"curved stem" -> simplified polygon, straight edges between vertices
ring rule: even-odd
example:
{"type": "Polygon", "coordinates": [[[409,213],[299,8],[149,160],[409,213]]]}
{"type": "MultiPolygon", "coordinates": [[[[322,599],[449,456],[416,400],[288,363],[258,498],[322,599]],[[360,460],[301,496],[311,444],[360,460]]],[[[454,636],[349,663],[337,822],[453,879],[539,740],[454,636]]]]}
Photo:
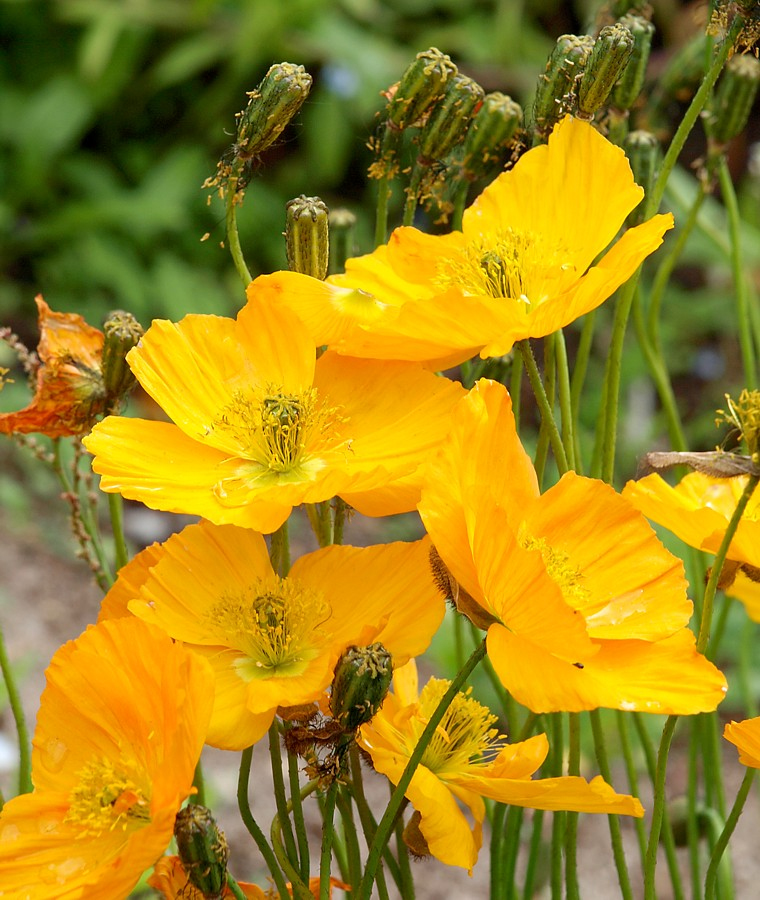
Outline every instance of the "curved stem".
{"type": "Polygon", "coordinates": [[[283,775],[278,722],[274,719],[268,733],[269,743],[269,751],[277,813],[287,852],[288,859],[295,864],[299,860],[291,823],[288,813],[288,806],[283,775]]]}
{"type": "Polygon", "coordinates": [[[322,840],[320,858],[320,873],[319,894],[320,900],[329,900],[331,891],[330,878],[332,855],[332,849],[334,826],[333,821],[339,783],[336,778],[330,785],[327,791],[322,812],[323,824],[322,840]]]}
{"type": "Polygon", "coordinates": [[[540,410],[542,421],[547,430],[560,475],[568,471],[568,463],[561,437],[546,393],[543,386],[532,349],[528,339],[524,339],[518,342],[517,346],[520,351],[530,382],[540,410]]]}
{"type": "Polygon", "coordinates": [[[566,344],[563,331],[559,330],[555,335],[554,347],[555,351],[558,391],[561,419],[562,437],[569,468],[575,469],[575,422],[572,405],[570,378],[566,344]]]}
{"type": "Polygon", "coordinates": [[[30,793],[33,789],[31,774],[31,747],[28,728],[19,691],[7,652],[3,631],[0,628],[0,667],[7,692],[17,732],[19,755],[18,788],[20,794],[30,793]]]}
{"type": "Polygon", "coordinates": [[[355,894],[355,900],[369,900],[377,868],[384,848],[394,827],[396,817],[405,799],[405,793],[428,745],[452,700],[471,673],[486,654],[485,639],[474,652],[455,678],[432,714],[401,776],[379,825],[370,848],[363,878],[355,894]]]}
{"type": "Polygon", "coordinates": [[[225,224],[228,246],[236,269],[245,288],[253,280],[244,258],[238,232],[236,219],[237,197],[237,190],[240,163],[238,161],[226,185],[226,207],[225,224]]]}
{"type": "Polygon", "coordinates": [[[654,796],[649,840],[647,848],[646,861],[644,875],[644,894],[645,900],[656,900],[655,875],[660,834],[665,808],[665,781],[668,755],[678,716],[672,715],[667,718],[663,730],[657,760],[657,764],[654,782],[654,796]]]}
{"type": "Polygon", "coordinates": [[[727,818],[723,829],[713,849],[705,880],[705,900],[710,900],[714,897],[716,880],[721,860],[741,814],[750,791],[756,770],[748,767],[733,806],[727,818]]]}

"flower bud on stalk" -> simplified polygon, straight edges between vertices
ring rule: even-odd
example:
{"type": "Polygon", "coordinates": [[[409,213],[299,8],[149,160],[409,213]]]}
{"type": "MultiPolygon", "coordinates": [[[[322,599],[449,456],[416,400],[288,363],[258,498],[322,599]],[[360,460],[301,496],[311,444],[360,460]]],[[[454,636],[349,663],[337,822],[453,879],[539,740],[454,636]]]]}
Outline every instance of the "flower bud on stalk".
{"type": "Polygon", "coordinates": [[[522,123],[523,113],[520,105],[509,96],[499,92],[493,92],[485,95],[483,102],[473,119],[464,141],[462,166],[465,177],[470,180],[489,174],[492,167],[502,162],[502,158],[516,132],[522,123]]]}
{"type": "Polygon", "coordinates": [[[353,733],[363,724],[369,721],[378,712],[391,683],[393,668],[391,655],[380,642],[364,647],[350,647],[337,663],[333,680],[330,704],[332,716],[336,719],[347,733],[353,733]]]}
{"type": "Polygon", "coordinates": [[[390,127],[399,130],[416,125],[438,99],[443,96],[448,79],[458,73],[457,68],[448,56],[442,53],[436,48],[431,48],[418,54],[413,62],[407,69],[401,79],[392,91],[386,111],[386,120],[390,127]]]}
{"type": "Polygon", "coordinates": [[[320,198],[301,196],[286,203],[286,247],[289,270],[311,276],[323,281],[327,274],[329,253],[328,210],[326,205],[320,198]]]}
{"type": "Polygon", "coordinates": [[[634,47],[634,37],[625,25],[619,23],[601,29],[587,62],[578,89],[578,117],[591,120],[596,112],[605,104],[615,84],[618,80],[632,55],[634,47]]]}
{"type": "Polygon", "coordinates": [[[720,153],[726,144],[744,130],[760,84],[760,61],[750,54],[733,56],[727,63],[709,106],[706,122],[706,128],[711,146],[710,153],[720,153]]]}
{"type": "Polygon", "coordinates": [[[144,332],[142,327],[132,314],[122,311],[113,311],[103,324],[104,342],[102,354],[102,367],[104,386],[106,394],[106,408],[108,412],[117,411],[123,401],[136,384],[136,379],[126,361],[126,354],[138,343],[144,332]]]}
{"type": "Polygon", "coordinates": [[[629,133],[626,137],[623,146],[631,166],[635,182],[645,190],[645,196],[642,200],[629,214],[625,222],[630,228],[643,222],[643,208],[646,197],[652,189],[655,183],[659,168],[661,155],[659,144],[655,136],[649,132],[642,130],[638,130],[629,133]]]}
{"type": "Polygon", "coordinates": [[[420,134],[418,164],[428,165],[437,160],[443,160],[457,144],[465,138],[473,116],[483,102],[484,96],[483,88],[470,77],[456,73],[447,81],[445,93],[432,109],[420,134]]]}
{"type": "Polygon", "coordinates": [[[629,110],[634,104],[640,93],[643,86],[654,33],[654,25],[644,17],[638,15],[628,14],[620,19],[619,24],[625,26],[630,32],[633,38],[633,47],[632,52],[624,69],[613,89],[611,97],[611,105],[620,110],[629,110]]]}
{"type": "Polygon", "coordinates": [[[224,893],[227,882],[228,847],[224,833],[217,826],[210,812],[205,806],[190,804],[179,812],[176,817],[174,831],[179,858],[191,884],[208,900],[220,900],[224,893]]]}
{"type": "Polygon", "coordinates": [[[576,81],[582,74],[594,45],[594,40],[591,36],[562,35],[558,39],[547,63],[545,71],[539,78],[537,90],[533,105],[533,118],[538,134],[535,141],[540,141],[568,109],[567,96],[573,93],[573,87],[576,81]]]}

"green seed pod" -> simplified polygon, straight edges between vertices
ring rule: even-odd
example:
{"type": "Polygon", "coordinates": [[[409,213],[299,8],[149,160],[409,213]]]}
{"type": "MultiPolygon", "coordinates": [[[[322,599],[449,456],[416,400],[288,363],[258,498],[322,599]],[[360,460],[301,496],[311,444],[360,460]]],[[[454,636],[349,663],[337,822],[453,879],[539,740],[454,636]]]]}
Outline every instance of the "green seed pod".
{"type": "Polygon", "coordinates": [[[189,804],[176,815],[174,830],[179,858],[191,884],[198,889],[206,900],[222,900],[227,882],[228,847],[224,834],[217,826],[210,812],[206,807],[195,804],[189,804]]]}
{"type": "Polygon", "coordinates": [[[356,215],[348,209],[340,208],[331,211],[329,215],[330,237],[330,264],[329,268],[331,273],[343,272],[346,260],[355,255],[355,239],[356,215]]]}
{"type": "Polygon", "coordinates": [[[330,702],[332,715],[341,725],[346,732],[353,733],[360,725],[369,721],[377,712],[382,704],[391,682],[393,670],[391,655],[382,644],[377,643],[364,647],[350,647],[336,664],[330,702]]]}
{"type": "Polygon", "coordinates": [[[431,110],[419,137],[419,160],[422,164],[444,159],[456,145],[464,139],[474,114],[483,101],[484,95],[483,88],[472,79],[464,75],[457,74],[450,77],[447,81],[444,95],[431,110]]]}
{"type": "MultiPolygon", "coordinates": [[[[646,131],[638,130],[629,133],[626,137],[623,146],[630,163],[636,183],[640,185],[645,191],[645,197],[650,193],[654,185],[659,169],[661,155],[659,143],[654,135],[646,131]]],[[[641,224],[644,200],[631,211],[625,222],[630,226],[641,224]]]]}
{"type": "Polygon", "coordinates": [[[564,111],[564,98],[571,92],[576,81],[582,74],[595,41],[591,36],[562,35],[558,39],[547,63],[545,71],[539,78],[537,90],[533,105],[533,116],[536,126],[542,134],[548,132],[564,111]]]}
{"type": "Polygon", "coordinates": [[[126,361],[126,354],[138,343],[144,332],[142,327],[132,314],[122,311],[113,311],[107,318],[104,324],[104,342],[102,354],[102,366],[107,408],[111,411],[116,410],[136,384],[136,379],[126,361]]]}
{"type": "Polygon", "coordinates": [[[654,33],[654,25],[644,17],[632,14],[628,14],[620,19],[620,24],[628,28],[633,37],[634,43],[632,53],[623,71],[614,87],[611,100],[614,107],[621,110],[627,110],[632,107],[639,95],[643,86],[654,33]]]}
{"type": "Polygon", "coordinates": [[[276,140],[300,108],[310,91],[312,79],[302,66],[284,62],[272,66],[256,89],[248,93],[249,101],[245,110],[237,115],[239,119],[234,155],[239,159],[251,159],[264,151],[276,140]]]}
{"type": "Polygon", "coordinates": [[[301,196],[286,203],[286,247],[289,271],[305,274],[322,280],[326,277],[329,257],[329,243],[328,210],[326,205],[320,198],[301,196]]]}
{"type": "Polygon", "coordinates": [[[706,129],[711,140],[718,144],[725,144],[744,130],[760,84],[760,61],[750,54],[734,55],[727,63],[712,99],[706,121],[706,129]]]}
{"type": "Polygon", "coordinates": [[[386,110],[386,119],[391,128],[401,129],[415,125],[438,99],[443,96],[448,79],[458,73],[457,68],[450,58],[434,47],[417,54],[414,62],[409,66],[391,94],[386,110]]]}
{"type": "Polygon", "coordinates": [[[502,157],[523,120],[523,113],[519,104],[503,93],[495,92],[485,95],[482,105],[475,115],[465,138],[463,152],[463,168],[466,176],[472,179],[487,174],[492,166],[501,162],[502,157]]]}
{"type": "Polygon", "coordinates": [[[589,57],[578,87],[578,116],[590,119],[606,102],[614,86],[631,57],[634,47],[634,39],[632,33],[625,25],[618,23],[601,29],[589,57]]]}

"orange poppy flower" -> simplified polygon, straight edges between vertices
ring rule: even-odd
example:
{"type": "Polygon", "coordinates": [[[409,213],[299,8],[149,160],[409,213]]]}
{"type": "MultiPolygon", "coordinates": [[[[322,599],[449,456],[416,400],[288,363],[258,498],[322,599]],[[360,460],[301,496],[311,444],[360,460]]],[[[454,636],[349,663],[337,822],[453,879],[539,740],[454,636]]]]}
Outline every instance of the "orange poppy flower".
{"type": "Polygon", "coordinates": [[[223,749],[244,749],[265,735],[279,708],[317,701],[332,681],[334,665],[348,646],[382,642],[399,665],[427,648],[444,615],[444,604],[432,580],[428,562],[429,542],[395,543],[364,548],[333,546],[300,557],[286,579],[274,575],[263,537],[250,529],[204,523],[189,526],[157,548],[149,548],[124,567],[115,586],[103,601],[110,615],[119,615],[127,604],[130,612],[156,625],[209,660],[216,678],[215,701],[206,742],[223,749]]]}
{"type": "Polygon", "coordinates": [[[739,749],[739,760],[744,766],[760,769],[760,716],[750,719],[739,722],[733,721],[725,726],[723,735],[725,739],[734,744],[739,749]]]}
{"type": "MultiPolygon", "coordinates": [[[[550,749],[545,734],[514,744],[507,744],[494,727],[497,717],[470,696],[468,690],[455,696],[412,778],[405,794],[419,814],[419,829],[431,854],[445,863],[473,870],[482,841],[482,825],[485,813],[484,797],[512,805],[547,810],[566,810],[643,816],[643,809],[637,798],[617,794],[600,776],[588,782],[583,778],[570,776],[532,780],[532,776],[543,763],[550,749]]],[[[413,662],[394,673],[394,693],[388,694],[379,713],[360,729],[359,745],[370,754],[375,769],[397,784],[423,731],[450,682],[432,678],[418,695],[416,667],[413,662]]]]}
{"type": "Polygon", "coordinates": [[[663,713],[688,714],[715,709],[725,694],[724,676],[695,649],[695,637],[687,626],[692,611],[681,562],[664,548],[643,516],[607,484],[568,472],[550,489],[541,495],[533,467],[518,438],[508,392],[498,383],[483,380],[455,407],[453,430],[429,468],[419,510],[437,551],[451,575],[471,597],[481,615],[479,621],[487,630],[488,655],[503,684],[519,702],[536,712],[573,711],[605,707],[663,713]]]}
{"type": "Polygon", "coordinates": [[[57,900],[86,896],[90,900],[107,900],[127,896],[142,874],[163,853],[172,837],[175,817],[185,798],[191,793],[194,773],[203,745],[213,697],[213,678],[208,664],[173,641],[161,631],[134,618],[92,625],[82,636],[60,648],[47,671],[47,687],[43,693],[33,745],[32,772],[34,791],[8,801],[0,814],[0,894],[32,900],[57,900]]]}
{"type": "Polygon", "coordinates": [[[584,122],[567,116],[551,133],[548,143],[525,152],[512,169],[499,175],[464,213],[462,231],[433,237],[412,227],[398,228],[374,253],[347,261],[345,274],[332,276],[326,283],[293,273],[281,272],[257,278],[249,287],[249,296],[288,306],[302,318],[319,342],[350,356],[424,361],[436,369],[454,365],[478,353],[483,357],[504,355],[517,340],[548,335],[600,305],[635,272],[641,262],[661,244],[664,232],[674,225],[671,214],[659,215],[627,231],[598,259],[613,241],[629,212],[642,200],[643,190],[636,185],[624,152],[584,122]]]}
{"type": "Polygon", "coordinates": [[[106,398],[101,366],[101,361],[104,338],[103,333],[87,324],[80,315],[53,312],[40,295],[34,299],[37,305],[40,336],[37,352],[40,360],[34,399],[24,410],[0,414],[0,433],[41,433],[51,437],[62,437],[82,434],[90,429],[97,417],[104,411],[106,398]]]}
{"type": "Polygon", "coordinates": [[[200,515],[219,524],[234,523],[267,533],[278,529],[295,505],[322,501],[338,495],[366,515],[384,515],[413,509],[419,496],[419,468],[447,430],[451,406],[462,394],[461,386],[408,363],[348,359],[329,352],[316,359],[314,339],[291,311],[248,304],[235,320],[209,315],[189,315],[177,324],[156,320],[127,358],[136,378],[177,424],[111,416],[99,423],[85,441],[103,490],[141,501],[152,508],[200,515]]]}

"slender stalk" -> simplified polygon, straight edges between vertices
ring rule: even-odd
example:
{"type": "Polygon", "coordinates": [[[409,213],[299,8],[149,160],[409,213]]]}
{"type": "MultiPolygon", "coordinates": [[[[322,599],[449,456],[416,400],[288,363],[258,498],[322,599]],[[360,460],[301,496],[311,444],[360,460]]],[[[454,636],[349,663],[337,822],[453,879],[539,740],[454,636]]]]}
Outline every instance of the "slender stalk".
{"type": "Polygon", "coordinates": [[[520,835],[525,813],[524,807],[511,806],[508,811],[503,835],[500,844],[500,851],[504,859],[502,867],[503,877],[503,895],[509,900],[513,900],[517,895],[517,888],[515,880],[517,861],[520,845],[520,835]]]}
{"type": "Polygon", "coordinates": [[[298,759],[294,754],[289,752],[287,756],[289,785],[290,791],[290,804],[293,814],[293,821],[298,849],[298,854],[300,862],[300,874],[305,883],[308,883],[310,872],[310,854],[307,831],[303,811],[303,806],[301,801],[298,759]]]}
{"type": "Polygon", "coordinates": [[[345,838],[348,869],[344,880],[353,885],[359,882],[361,875],[361,855],[358,841],[356,824],[354,819],[350,793],[341,785],[337,799],[337,804],[343,825],[342,830],[345,838]]]}
{"type": "Polygon", "coordinates": [[[405,798],[405,794],[414,773],[447,708],[461,687],[474,669],[486,654],[485,639],[471,656],[467,663],[457,675],[432,714],[401,776],[379,825],[369,850],[367,862],[363,878],[356,892],[355,900],[369,900],[376,871],[382,855],[382,851],[387,842],[405,798]]]}
{"type": "Polygon", "coordinates": [[[524,365],[540,410],[542,423],[547,429],[559,472],[563,475],[568,469],[568,463],[561,437],[545,390],[538,369],[529,340],[526,339],[518,342],[517,346],[521,353],[524,365]]]}
{"type": "Polygon", "coordinates": [[[532,833],[529,848],[527,864],[523,882],[523,887],[522,900],[532,900],[534,893],[534,885],[539,863],[539,859],[541,848],[543,841],[543,828],[544,810],[536,810],[533,814],[532,833]]]}
{"type": "Polygon", "coordinates": [[[193,784],[196,790],[195,793],[190,795],[189,802],[195,804],[205,806],[206,802],[205,780],[204,778],[201,759],[199,759],[195,769],[193,784]]]}
{"type": "Polygon", "coordinates": [[[376,211],[375,228],[375,237],[374,242],[376,247],[386,242],[387,238],[388,203],[390,195],[390,178],[386,175],[379,179],[378,184],[378,195],[376,211]]]}
{"type": "Polygon", "coordinates": [[[506,804],[496,803],[494,809],[491,825],[490,852],[490,900],[504,900],[507,894],[507,888],[506,879],[504,875],[505,861],[502,850],[505,831],[505,820],[507,812],[506,804]]]}
{"type": "Polygon", "coordinates": [[[234,878],[227,872],[226,883],[229,890],[237,900],[247,900],[246,896],[234,878]]]}
{"type": "Polygon", "coordinates": [[[561,420],[562,438],[569,468],[575,469],[575,425],[572,407],[570,378],[566,344],[563,331],[559,330],[554,336],[554,346],[556,362],[557,381],[561,420]]]}
{"type": "Polygon", "coordinates": [[[329,900],[330,894],[330,879],[334,828],[333,821],[339,783],[336,778],[330,785],[326,793],[323,811],[322,840],[320,858],[320,900],[329,900]]]}
{"type": "Polygon", "coordinates": [[[657,760],[657,765],[654,782],[654,796],[649,840],[647,850],[644,874],[644,894],[645,900],[656,900],[655,875],[660,835],[665,807],[665,781],[669,751],[678,716],[670,715],[664,724],[657,760]]]}
{"type": "Polygon", "coordinates": [[[114,542],[115,560],[117,573],[129,560],[129,555],[126,544],[123,526],[123,501],[121,495],[112,493],[108,493],[108,503],[114,542]]]}
{"type": "Polygon", "coordinates": [[[520,428],[521,404],[521,392],[523,371],[523,367],[521,358],[518,354],[514,354],[512,360],[512,365],[510,375],[509,391],[511,399],[516,428],[519,434],[520,428]]]}
{"type": "Polygon", "coordinates": [[[715,895],[715,885],[721,859],[742,812],[752,784],[756,770],[748,767],[733,806],[726,820],[723,830],[714,847],[706,875],[704,900],[711,900],[715,895]]]}
{"type": "Polygon", "coordinates": [[[337,496],[333,501],[333,544],[342,544],[344,539],[344,532],[348,509],[346,502],[337,496]]]}
{"type": "MultiPolygon", "coordinates": [[[[400,879],[400,891],[401,895],[404,900],[414,900],[415,895],[414,882],[410,864],[409,853],[408,849],[403,839],[404,824],[402,815],[399,815],[396,820],[395,830],[396,844],[396,853],[399,867],[400,879]]],[[[394,791],[391,787],[391,796],[394,791]]]]}
{"type": "Polygon", "coordinates": [[[287,799],[285,791],[279,735],[279,728],[276,718],[268,731],[270,761],[277,812],[287,852],[288,859],[293,862],[299,860],[291,822],[288,813],[287,799]]]}
{"type": "MultiPolygon", "coordinates": [[[[579,814],[575,812],[566,812],[565,852],[565,870],[566,896],[567,900],[579,900],[580,896],[578,879],[577,856],[578,822],[579,814]]],[[[569,713],[569,734],[568,775],[580,775],[580,721],[578,713],[569,713]]]]}
{"type": "Polygon", "coordinates": [[[253,280],[245,261],[239,237],[236,218],[237,201],[237,188],[242,161],[237,161],[226,185],[226,205],[225,226],[228,246],[236,269],[245,288],[253,280]]]}
{"type": "MultiPolygon", "coordinates": [[[[561,898],[563,881],[562,862],[562,852],[564,841],[566,815],[564,811],[558,811],[553,813],[552,824],[551,864],[551,888],[552,898],[561,898]]],[[[563,717],[560,713],[554,713],[549,716],[551,735],[551,753],[549,765],[550,776],[559,778],[563,773],[564,742],[563,717]]]]}
{"type": "Polygon", "coordinates": [[[0,628],[0,668],[6,688],[16,728],[19,752],[18,791],[20,795],[33,791],[31,775],[31,747],[29,733],[20,695],[14,674],[8,656],[3,632],[0,628]]]}
{"type": "MultiPolygon", "coordinates": [[[[616,709],[616,720],[621,748],[623,755],[630,792],[632,796],[639,797],[638,774],[632,751],[628,723],[628,714],[616,709]]],[[[634,823],[636,830],[642,868],[644,864],[646,849],[646,833],[643,819],[635,818],[634,823]]]]}
{"type": "Polygon", "coordinates": [[[238,780],[237,793],[238,805],[242,820],[262,855],[281,897],[288,897],[289,894],[286,883],[276,857],[265,836],[253,817],[249,803],[248,794],[253,748],[249,747],[242,751],[238,780]]]}

